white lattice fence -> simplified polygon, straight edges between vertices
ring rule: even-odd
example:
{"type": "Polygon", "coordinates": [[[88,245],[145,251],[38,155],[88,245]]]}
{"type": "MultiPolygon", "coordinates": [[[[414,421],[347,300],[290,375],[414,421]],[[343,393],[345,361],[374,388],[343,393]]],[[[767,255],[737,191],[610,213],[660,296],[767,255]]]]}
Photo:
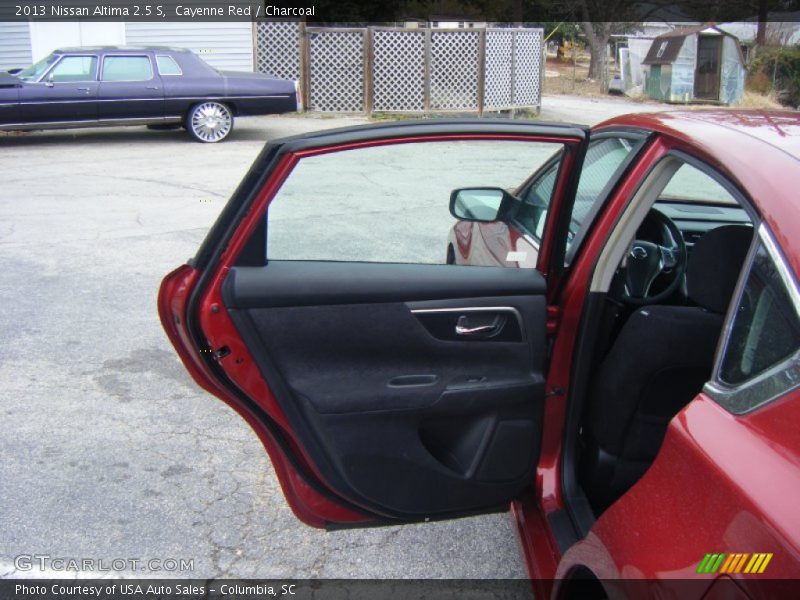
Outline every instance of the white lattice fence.
{"type": "Polygon", "coordinates": [[[370,28],[304,28],[302,24],[286,22],[261,22],[256,25],[256,62],[258,70],[289,79],[305,79],[307,106],[312,110],[331,112],[361,112],[366,110],[402,112],[497,110],[540,106],[541,91],[543,30],[539,29],[438,30],[432,29],[370,28]]]}
{"type": "Polygon", "coordinates": [[[509,30],[488,30],[486,34],[484,84],[484,108],[491,110],[503,109],[511,107],[513,103],[512,87],[514,36],[514,32],[509,30]]]}
{"type": "Polygon", "coordinates": [[[431,33],[430,54],[430,109],[435,110],[478,110],[479,47],[480,35],[478,31],[435,31],[431,33]]]}
{"type": "Polygon", "coordinates": [[[515,30],[514,54],[513,102],[515,106],[540,106],[541,92],[542,46],[542,30],[538,29],[515,30]]]}
{"type": "Polygon", "coordinates": [[[426,77],[425,60],[426,32],[417,30],[375,29],[372,35],[373,58],[372,65],[373,110],[382,111],[401,111],[422,112],[425,108],[425,89],[426,77]]]}
{"type": "Polygon", "coordinates": [[[365,64],[364,60],[366,29],[312,29],[307,29],[309,40],[309,103],[312,110],[336,112],[360,112],[365,110],[364,93],[364,80],[365,64]]]}
{"type": "Polygon", "coordinates": [[[283,79],[299,80],[301,75],[301,24],[296,22],[257,22],[255,32],[256,54],[256,70],[260,72],[270,74],[283,79]]]}

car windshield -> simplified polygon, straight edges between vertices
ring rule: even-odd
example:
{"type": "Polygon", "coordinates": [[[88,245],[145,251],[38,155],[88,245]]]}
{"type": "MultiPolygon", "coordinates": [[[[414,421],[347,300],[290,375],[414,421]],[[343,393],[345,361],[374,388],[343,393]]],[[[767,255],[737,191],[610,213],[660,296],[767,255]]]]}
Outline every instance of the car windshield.
{"type": "Polygon", "coordinates": [[[55,54],[50,55],[21,71],[16,76],[24,81],[37,81],[42,75],[55,61],[59,57],[55,54]]]}

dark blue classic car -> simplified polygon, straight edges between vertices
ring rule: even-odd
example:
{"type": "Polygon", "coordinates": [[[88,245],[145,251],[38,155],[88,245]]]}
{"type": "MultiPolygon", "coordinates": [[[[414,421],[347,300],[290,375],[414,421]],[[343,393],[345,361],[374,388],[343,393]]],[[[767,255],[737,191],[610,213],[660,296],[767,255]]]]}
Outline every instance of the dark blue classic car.
{"type": "Polygon", "coordinates": [[[298,111],[300,102],[297,82],[255,73],[217,71],[188,50],[160,47],[133,48],[111,47],[88,47],[58,50],[30,67],[0,75],[0,129],[25,130],[112,125],[147,125],[152,129],[185,128],[199,142],[220,142],[231,133],[235,116],[274,114],[298,111]]]}

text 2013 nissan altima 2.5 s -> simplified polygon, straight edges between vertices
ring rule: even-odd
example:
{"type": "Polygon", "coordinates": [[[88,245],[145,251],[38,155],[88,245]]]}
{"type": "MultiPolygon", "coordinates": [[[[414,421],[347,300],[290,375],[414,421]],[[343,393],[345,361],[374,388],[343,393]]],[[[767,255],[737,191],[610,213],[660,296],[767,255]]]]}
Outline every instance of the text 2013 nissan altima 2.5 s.
{"type": "Polygon", "coordinates": [[[182,126],[198,141],[208,143],[225,140],[234,127],[234,117],[295,112],[299,107],[298,83],[257,73],[218,71],[188,50],[160,47],[85,47],[57,50],[32,66],[0,75],[0,130],[24,130],[121,125],[147,125],[152,128],[176,128],[182,126]]]}
{"type": "Polygon", "coordinates": [[[509,508],[539,597],[563,597],[577,586],[590,597],[605,597],[611,585],[659,597],[760,597],[759,582],[800,577],[800,202],[800,117],[797,113],[720,111],[641,114],[616,118],[593,127],[531,122],[479,120],[404,122],[323,132],[272,142],[265,147],[191,262],[166,276],[157,305],[165,330],[194,381],[237,411],[255,429],[272,461],[288,502],[299,520],[316,527],[364,526],[442,519],[509,508]],[[694,580],[679,594],[664,587],[678,580],[694,580]]]}

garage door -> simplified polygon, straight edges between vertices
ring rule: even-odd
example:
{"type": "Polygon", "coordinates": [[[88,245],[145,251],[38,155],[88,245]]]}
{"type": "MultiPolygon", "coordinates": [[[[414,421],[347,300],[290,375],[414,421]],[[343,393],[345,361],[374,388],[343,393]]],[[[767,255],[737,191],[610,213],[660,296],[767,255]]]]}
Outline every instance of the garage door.
{"type": "Polygon", "coordinates": [[[126,24],[126,41],[129,46],[158,45],[186,48],[198,54],[213,67],[226,70],[253,71],[253,52],[252,23],[246,22],[168,23],[132,22],[126,24]]]}

